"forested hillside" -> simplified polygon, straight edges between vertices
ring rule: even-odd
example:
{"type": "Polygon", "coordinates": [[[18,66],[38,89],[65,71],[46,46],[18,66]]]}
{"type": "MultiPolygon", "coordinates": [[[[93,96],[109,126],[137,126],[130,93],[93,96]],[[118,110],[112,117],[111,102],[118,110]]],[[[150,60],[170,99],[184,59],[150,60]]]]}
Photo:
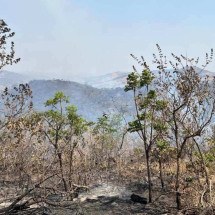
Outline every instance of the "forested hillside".
{"type": "Polygon", "coordinates": [[[45,109],[44,102],[55,94],[55,92],[60,91],[64,92],[70,99],[71,103],[78,107],[78,113],[87,119],[95,121],[96,119],[104,113],[110,114],[113,113],[123,114],[127,117],[131,116],[134,112],[134,105],[130,103],[131,97],[132,99],[131,93],[125,93],[123,88],[108,89],[98,89],[85,84],[81,84],[74,82],[59,80],[35,80],[35,81],[28,82],[33,92],[33,101],[35,110],[41,111],[45,109]]]}

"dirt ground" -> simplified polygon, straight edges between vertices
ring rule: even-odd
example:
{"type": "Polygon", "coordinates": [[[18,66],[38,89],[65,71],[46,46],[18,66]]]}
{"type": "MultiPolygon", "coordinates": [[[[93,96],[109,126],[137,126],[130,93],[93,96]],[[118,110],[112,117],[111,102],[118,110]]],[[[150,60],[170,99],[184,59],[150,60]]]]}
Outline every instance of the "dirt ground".
{"type": "Polygon", "coordinates": [[[147,183],[134,182],[126,185],[115,184],[113,183],[107,183],[95,184],[89,187],[88,191],[83,191],[79,193],[78,197],[71,201],[61,201],[61,197],[52,195],[48,197],[47,201],[51,200],[49,201],[53,204],[40,203],[33,205],[25,210],[19,211],[19,210],[11,212],[10,214],[14,214],[51,215],[115,215],[129,215],[133,214],[146,215],[204,215],[215,214],[215,213],[200,213],[197,209],[193,209],[185,210],[178,212],[175,208],[173,195],[166,195],[166,193],[159,193],[155,199],[153,203],[148,204],[144,204],[136,203],[132,202],[130,197],[133,192],[143,197],[147,197],[147,183]]]}

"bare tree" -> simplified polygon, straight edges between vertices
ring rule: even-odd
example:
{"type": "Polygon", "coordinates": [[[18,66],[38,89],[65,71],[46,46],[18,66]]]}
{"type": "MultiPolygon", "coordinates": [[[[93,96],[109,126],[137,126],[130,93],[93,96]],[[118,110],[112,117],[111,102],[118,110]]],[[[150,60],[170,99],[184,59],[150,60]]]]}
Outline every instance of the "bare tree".
{"type": "Polygon", "coordinates": [[[177,208],[180,209],[181,207],[180,178],[180,166],[185,147],[190,142],[187,141],[196,137],[201,137],[210,124],[213,118],[215,109],[214,87],[215,85],[214,79],[203,73],[205,68],[212,60],[213,56],[213,49],[210,55],[206,54],[206,62],[201,69],[197,67],[198,59],[190,58],[183,56],[184,55],[178,56],[172,54],[174,61],[167,62],[166,58],[163,54],[158,44],[157,46],[159,53],[158,57],[154,54],[154,62],[159,70],[157,82],[156,83],[159,96],[168,102],[168,104],[165,110],[165,120],[169,126],[170,137],[176,148],[176,174],[175,187],[177,208]],[[173,70],[166,69],[169,63],[173,68],[173,70]]]}
{"type": "Polygon", "coordinates": [[[20,58],[15,58],[14,42],[9,40],[16,34],[13,32],[11,32],[11,30],[7,25],[4,20],[0,19],[0,70],[7,65],[11,65],[14,63],[18,63],[20,60],[20,58]]]}

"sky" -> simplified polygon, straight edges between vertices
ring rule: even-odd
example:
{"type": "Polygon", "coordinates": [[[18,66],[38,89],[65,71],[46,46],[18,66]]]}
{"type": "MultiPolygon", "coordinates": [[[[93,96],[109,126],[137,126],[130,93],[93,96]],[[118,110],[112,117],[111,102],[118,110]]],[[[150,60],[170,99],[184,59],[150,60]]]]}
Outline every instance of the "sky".
{"type": "MultiPolygon", "coordinates": [[[[84,77],[101,75],[118,71],[130,72],[135,61],[130,57],[131,53],[137,56],[143,55],[150,65],[152,61],[152,54],[156,52],[156,43],[160,45],[164,53],[168,56],[173,52],[176,54],[183,54],[192,57],[199,57],[204,60],[205,53],[210,51],[211,48],[215,48],[215,1],[213,0],[139,0],[0,0],[0,11],[1,17],[16,34],[14,38],[16,53],[17,57],[21,57],[21,63],[5,68],[8,70],[20,73],[27,74],[36,78],[56,78],[73,80],[84,77]]],[[[215,72],[215,64],[214,62],[207,68],[215,72]]]]}

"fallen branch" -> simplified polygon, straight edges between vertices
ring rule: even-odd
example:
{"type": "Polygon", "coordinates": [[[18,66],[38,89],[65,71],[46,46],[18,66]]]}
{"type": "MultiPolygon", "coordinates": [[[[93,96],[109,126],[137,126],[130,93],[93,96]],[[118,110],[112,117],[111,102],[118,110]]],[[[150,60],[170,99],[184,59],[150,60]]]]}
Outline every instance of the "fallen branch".
{"type": "MultiPolygon", "coordinates": [[[[36,184],[30,189],[25,192],[21,195],[16,198],[8,207],[0,209],[0,214],[7,214],[11,211],[15,209],[17,205],[22,199],[28,195],[40,185],[49,179],[56,175],[55,173],[54,175],[52,175],[48,177],[36,184]]],[[[28,202],[27,200],[25,203],[18,205],[21,209],[21,207],[26,205],[28,202]]]]}

